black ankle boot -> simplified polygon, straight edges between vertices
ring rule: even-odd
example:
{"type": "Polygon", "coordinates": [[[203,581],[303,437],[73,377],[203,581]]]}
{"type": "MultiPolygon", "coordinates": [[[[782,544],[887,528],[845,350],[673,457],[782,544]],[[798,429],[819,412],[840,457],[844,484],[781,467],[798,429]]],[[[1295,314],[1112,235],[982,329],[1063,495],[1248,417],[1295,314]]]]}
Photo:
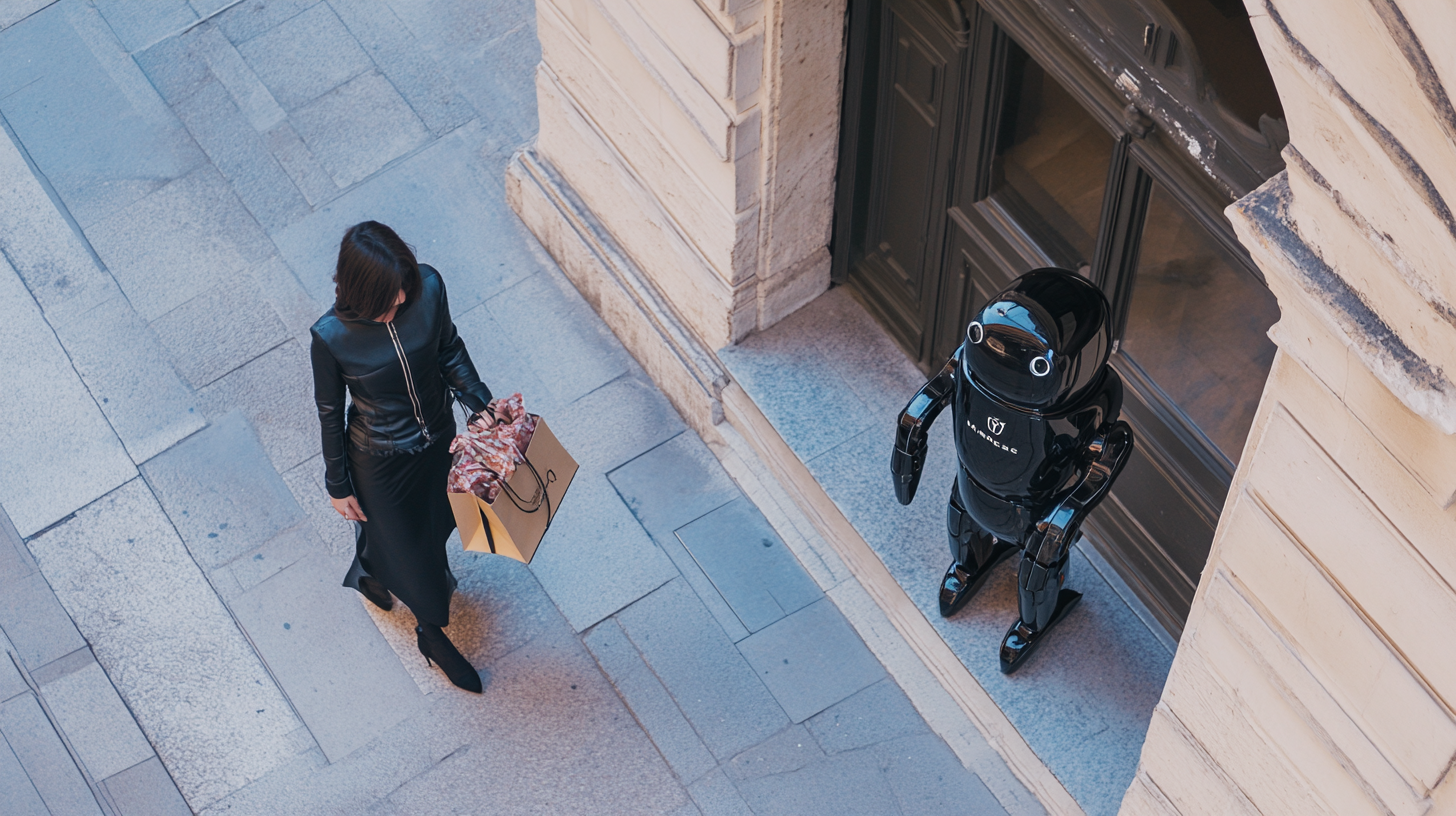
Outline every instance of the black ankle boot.
{"type": "Polygon", "coordinates": [[[479,674],[448,638],[441,628],[423,624],[416,627],[418,648],[427,661],[437,663],[454,685],[465,690],[480,694],[483,689],[479,674]]]}
{"type": "Polygon", "coordinates": [[[372,603],[384,611],[392,611],[393,601],[390,594],[378,580],[366,576],[358,579],[358,589],[361,594],[372,603]]]}

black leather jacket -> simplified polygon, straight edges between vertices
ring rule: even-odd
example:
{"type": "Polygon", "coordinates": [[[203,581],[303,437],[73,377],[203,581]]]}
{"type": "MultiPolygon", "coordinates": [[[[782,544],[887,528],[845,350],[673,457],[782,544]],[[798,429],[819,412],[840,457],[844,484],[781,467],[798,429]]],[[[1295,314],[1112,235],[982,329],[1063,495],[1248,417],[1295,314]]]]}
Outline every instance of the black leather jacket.
{"type": "Polygon", "coordinates": [[[451,318],[443,280],[434,268],[420,265],[422,284],[419,298],[401,303],[392,322],[341,318],[332,307],[312,327],[311,355],[328,493],[336,499],[354,494],[349,476],[346,444],[372,455],[416,452],[456,432],[449,391],[472,411],[483,411],[491,399],[490,389],[482,383],[451,318]],[[345,413],[345,387],[353,400],[345,413]]]}

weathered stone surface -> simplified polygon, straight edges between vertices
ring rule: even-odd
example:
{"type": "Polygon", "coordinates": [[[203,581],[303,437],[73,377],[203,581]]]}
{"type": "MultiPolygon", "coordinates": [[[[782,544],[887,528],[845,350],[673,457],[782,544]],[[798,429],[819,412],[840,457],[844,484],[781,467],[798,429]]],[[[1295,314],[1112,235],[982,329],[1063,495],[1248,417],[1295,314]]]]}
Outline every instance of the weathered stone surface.
{"type": "Polygon", "coordinates": [[[107,676],[87,652],[81,652],[86,658],[81,668],[41,684],[41,692],[58,727],[65,735],[93,779],[105,779],[153,756],[153,751],[107,676]]]}
{"type": "Polygon", "coordinates": [[[178,791],[175,784],[160,761],[153,757],[101,782],[122,816],[189,816],[192,812],[178,791]]]}
{"type": "Polygon", "coordinates": [[[298,505],[309,518],[315,535],[328,553],[336,555],[354,551],[356,543],[356,523],[345,520],[332,506],[323,480],[324,467],[321,454],[300,464],[283,474],[283,478],[298,505]]]}
{"type": "Polygon", "coordinates": [[[746,803],[730,781],[720,769],[693,783],[689,790],[700,813],[704,816],[753,816],[754,812],[746,803]]]}
{"type": "Polygon", "coordinates": [[[214,286],[244,276],[250,265],[267,259],[274,252],[268,238],[215,169],[206,166],[158,190],[127,209],[87,229],[91,242],[141,316],[150,322],[214,286]]]}
{"type": "Polygon", "coordinates": [[[884,670],[830,600],[825,598],[740,641],[738,648],[794,722],[800,722],[886,676],[884,670]]]}
{"type": "Polygon", "coordinates": [[[0,31],[18,22],[37,11],[55,2],[57,0],[3,0],[0,4],[0,31]]]}
{"type": "Polygon", "coordinates": [[[8,744],[0,741],[0,799],[6,803],[7,813],[16,816],[52,816],[17,758],[8,744]]]}
{"type": "Polygon", "coordinates": [[[102,813],[96,799],[34,695],[25,694],[0,705],[0,735],[14,753],[51,814],[85,815],[102,813]]]}
{"type": "Polygon", "coordinates": [[[252,281],[245,278],[223,282],[155,320],[152,327],[177,368],[194,388],[201,388],[275,347],[289,336],[288,331],[252,281]]]}
{"type": "Polygon", "coordinates": [[[689,588],[682,581],[673,581],[617,615],[618,621],[714,755],[721,761],[759,742],[789,724],[789,719],[746,661],[722,633],[689,588]]]}
{"type": "Polygon", "coordinates": [[[347,563],[319,554],[303,559],[250,589],[229,606],[329,761],[338,761],[399,722],[420,712],[422,696],[349,590],[339,586],[347,563]]]}
{"type": "Polygon", "coordinates": [[[306,520],[283,481],[271,467],[252,428],[240,412],[233,411],[219,419],[212,426],[145,464],[142,474],[200,566],[209,570],[255,549],[284,530],[306,520]]]}
{"type": "Polygon", "coordinates": [[[308,204],[260,136],[222,85],[211,80],[172,107],[218,169],[229,181],[242,202],[265,229],[275,230],[308,213],[308,204]]]}
{"type": "Polygon", "coordinates": [[[269,30],[316,4],[320,0],[262,0],[258,2],[237,3],[218,16],[214,21],[232,44],[240,44],[269,30]]]}
{"type": "Polygon", "coordinates": [[[144,3],[136,3],[125,0],[97,0],[95,5],[128,52],[133,52],[143,49],[162,38],[189,25],[197,19],[196,11],[184,0],[154,0],[144,3]]]}
{"type": "Polygon", "coordinates": [[[22,662],[30,669],[35,669],[85,646],[85,641],[78,632],[70,617],[58,601],[41,573],[37,572],[0,584],[0,625],[22,662]]]}
{"type": "Polygon", "coordinates": [[[639,521],[657,540],[670,539],[675,531],[742,495],[712,453],[696,434],[685,431],[611,471],[608,476],[639,521]]]}
{"type": "Polygon", "coordinates": [[[147,326],[118,291],[116,296],[83,314],[51,321],[75,369],[134,462],[143,463],[204,426],[206,422],[191,393],[168,360],[155,332],[147,326]]]}
{"type": "Polygon", "coordinates": [[[335,10],[357,40],[433,133],[439,135],[463,124],[475,116],[475,110],[456,93],[452,83],[428,52],[383,0],[367,0],[362,2],[340,4],[335,10]]]}
{"type": "Polygon", "coordinates": [[[576,631],[581,631],[646,595],[678,575],[676,569],[636,521],[603,475],[583,470],[578,471],[531,564],[531,570],[576,631]]]}
{"type": "Polygon", "coordinates": [[[640,655],[615,620],[607,620],[589,632],[583,640],[608,676],[625,702],[680,780],[689,783],[716,767],[717,762],[687,721],[671,697],[643,661],[640,655]]]}
{"type": "Polygon", "coordinates": [[[373,64],[327,3],[319,3],[238,46],[238,50],[285,110],[291,110],[309,102],[361,73],[373,69],[373,64]]]}
{"type": "Polygon", "coordinates": [[[675,534],[749,632],[757,632],[823,597],[822,592],[758,510],[745,498],[740,497],[677,530],[675,534]]]}
{"type": "Polygon", "coordinates": [[[895,738],[928,732],[927,727],[902,690],[891,679],[887,678],[875,683],[808,719],[804,724],[827,754],[832,754],[876,744],[895,738]]]}
{"type": "Polygon", "coordinates": [[[0,347],[7,351],[0,360],[0,379],[9,385],[0,391],[0,438],[7,440],[0,452],[0,501],[21,535],[30,536],[134,476],[135,467],[76,372],[30,294],[8,264],[0,258],[0,307],[8,317],[0,323],[0,347]],[[74,462],[87,461],[87,479],[76,480],[74,462]]]}
{"type": "Polygon", "coordinates": [[[85,4],[57,3],[0,32],[0,112],[78,223],[85,228],[125,208],[206,160],[120,45],[96,9],[85,4]],[[104,128],[80,126],[92,122],[107,122],[104,128]]]}
{"type": "MultiPolygon", "coordinates": [[[[418,259],[437,268],[446,284],[453,315],[462,314],[550,263],[548,257],[534,249],[534,240],[514,216],[504,208],[497,180],[484,175],[463,134],[457,131],[407,159],[396,168],[358,186],[275,237],[279,249],[319,305],[326,306],[334,301],[333,275],[340,239],[349,226],[370,218],[390,225],[417,250],[418,259]]],[[[472,353],[478,358],[492,352],[472,345],[472,353]]],[[[308,131],[298,128],[318,156],[308,131]]]]}
{"type": "Polygon", "coordinates": [[[275,468],[282,473],[320,452],[319,426],[313,399],[312,371],[307,349],[295,340],[285,342],[214,382],[197,393],[200,407],[213,422],[234,410],[241,410],[252,426],[275,468]]]}
{"type": "Polygon", "coordinates": [[[425,143],[431,136],[406,102],[380,73],[366,72],[293,111],[290,119],[303,140],[340,187],[347,187],[364,179],[394,160],[425,143]]]}
{"type": "Polygon", "coordinates": [[[301,724],[173,530],[172,525],[141,479],[133,480],[77,514],[75,518],[30,541],[38,562],[66,607],[192,807],[198,809],[261,776],[298,750],[289,736],[301,724]]]}

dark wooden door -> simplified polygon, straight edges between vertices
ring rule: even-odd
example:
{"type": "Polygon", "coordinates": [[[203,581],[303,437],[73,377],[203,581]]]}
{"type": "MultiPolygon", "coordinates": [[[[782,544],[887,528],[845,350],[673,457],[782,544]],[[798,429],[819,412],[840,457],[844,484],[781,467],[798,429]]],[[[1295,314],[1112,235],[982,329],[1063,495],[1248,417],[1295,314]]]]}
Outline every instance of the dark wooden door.
{"type": "Polygon", "coordinates": [[[870,142],[861,148],[871,155],[867,212],[857,244],[858,258],[849,273],[869,307],[902,345],[921,359],[940,298],[943,215],[948,176],[953,165],[957,116],[961,109],[969,24],[953,3],[912,0],[888,0],[871,11],[878,15],[878,41],[869,45],[878,51],[878,75],[873,78],[875,125],[870,142]]]}

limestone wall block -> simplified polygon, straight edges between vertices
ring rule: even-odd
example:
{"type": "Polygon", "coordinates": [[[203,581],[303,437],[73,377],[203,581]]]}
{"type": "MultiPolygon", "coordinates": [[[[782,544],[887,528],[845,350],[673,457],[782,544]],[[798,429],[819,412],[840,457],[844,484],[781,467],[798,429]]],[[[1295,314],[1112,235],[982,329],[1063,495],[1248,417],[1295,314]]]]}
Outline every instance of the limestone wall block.
{"type": "Polygon", "coordinates": [[[1370,305],[1412,350],[1432,365],[1448,371],[1456,371],[1456,312],[1426,284],[1434,270],[1412,270],[1403,255],[1348,205],[1348,199],[1321,184],[1316,172],[1299,160],[1299,154],[1288,149],[1289,184],[1293,195],[1289,214],[1301,236],[1312,246],[1317,246],[1326,263],[1370,305]]]}
{"type": "Polygon", "coordinates": [[[642,270],[659,287],[690,328],[706,342],[721,347],[736,339],[733,319],[736,294],[684,234],[597,131],[579,111],[543,65],[537,76],[538,107],[541,126],[536,150],[550,162],[642,270]]]}
{"type": "MultiPolygon", "coordinates": [[[[554,14],[542,14],[538,32],[545,52],[551,56],[550,70],[565,91],[608,141],[643,184],[681,226],[684,232],[725,281],[737,281],[753,273],[752,266],[742,262],[740,219],[734,214],[737,182],[732,176],[734,166],[702,155],[696,167],[687,165],[644,119],[616,85],[594,66],[590,54],[582,50],[554,14]]],[[[563,156],[557,166],[569,173],[573,159],[563,156]]],[[[747,225],[756,235],[756,223],[747,225]]]]}
{"type": "MultiPolygon", "coordinates": [[[[1363,0],[1322,0],[1316,1],[1268,0],[1278,18],[1266,21],[1277,27],[1281,22],[1299,45],[1284,44],[1285,49],[1303,47],[1351,98],[1340,102],[1358,107],[1403,146],[1448,201],[1456,200],[1456,148],[1442,124],[1443,114],[1423,88],[1422,66],[1412,62],[1396,40],[1406,29],[1397,19],[1382,20],[1374,4],[1363,0]]],[[[1425,52],[1449,50],[1449,27],[1413,31],[1426,37],[1425,52]]]]}
{"type": "MultiPolygon", "coordinates": [[[[1389,140],[1380,140],[1340,94],[1327,69],[1300,61],[1290,41],[1266,15],[1252,20],[1285,109],[1293,146],[1325,180],[1329,188],[1340,195],[1347,207],[1370,225],[1369,237],[1382,239],[1380,249],[1399,259],[1420,282],[1414,284],[1426,299],[1456,305],[1456,277],[1445,273],[1456,259],[1456,233],[1432,207],[1428,190],[1405,164],[1392,157],[1389,140]]],[[[1456,172],[1456,158],[1447,157],[1443,163],[1456,172]]]]}
{"type": "MultiPolygon", "coordinates": [[[[689,73],[626,0],[564,0],[572,5],[564,8],[561,0],[541,0],[537,5],[539,21],[551,11],[568,20],[583,38],[596,62],[674,144],[684,148],[693,140],[702,141],[719,161],[729,159],[734,119],[689,73]]],[[[543,61],[554,67],[552,56],[546,53],[543,42],[543,61]]]]}
{"type": "Polygon", "coordinates": [[[745,100],[758,90],[762,75],[762,29],[734,32],[732,28],[722,28],[722,23],[704,8],[691,0],[627,0],[636,6],[639,12],[663,41],[708,91],[720,99],[739,101],[745,100]]]}
{"type": "Polygon", "coordinates": [[[1153,712],[1145,745],[1156,745],[1156,750],[1144,751],[1139,771],[1123,800],[1119,816],[1142,816],[1146,814],[1160,816],[1261,816],[1256,807],[1210,757],[1196,739],[1191,736],[1165,705],[1159,705],[1153,712]]]}

